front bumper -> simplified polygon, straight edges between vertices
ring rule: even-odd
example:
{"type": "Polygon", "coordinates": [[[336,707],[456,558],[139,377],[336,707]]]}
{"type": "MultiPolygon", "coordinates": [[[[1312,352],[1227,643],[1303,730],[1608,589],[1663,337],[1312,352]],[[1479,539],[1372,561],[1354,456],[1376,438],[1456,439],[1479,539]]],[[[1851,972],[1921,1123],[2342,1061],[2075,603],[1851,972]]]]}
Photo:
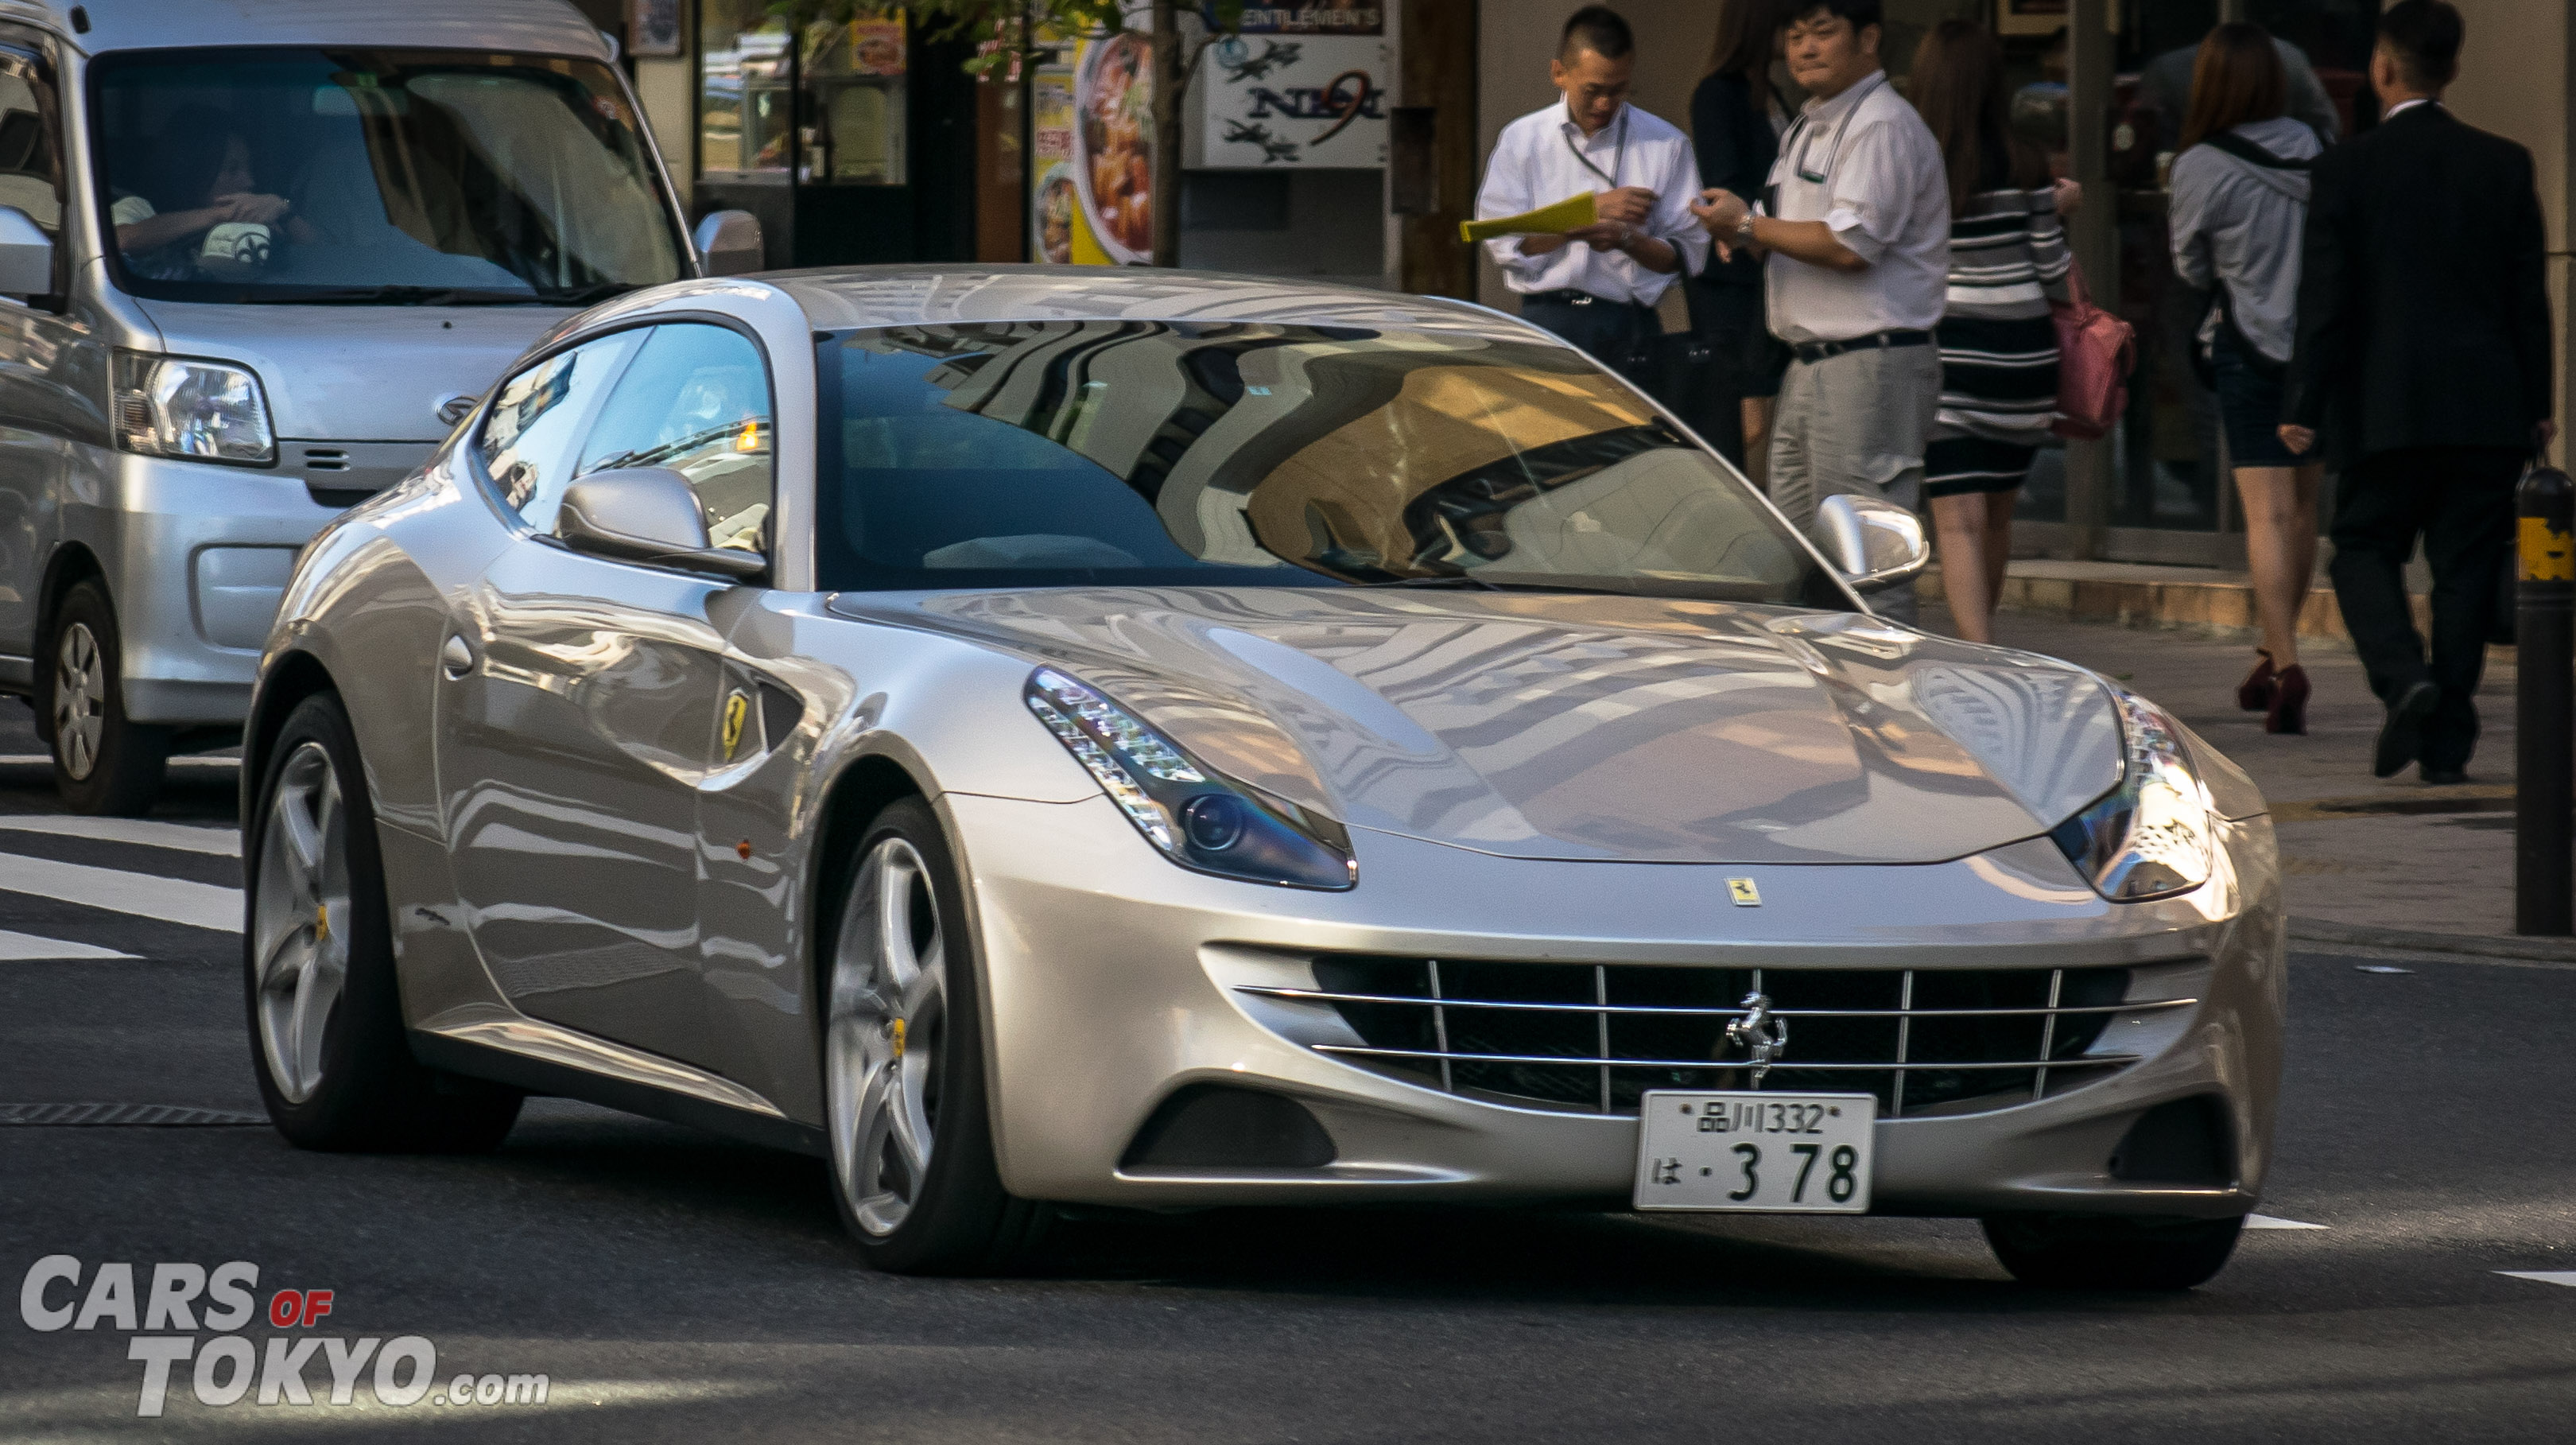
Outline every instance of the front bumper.
{"type": "MultiPolygon", "coordinates": [[[[300,548],[342,508],[320,500],[298,456],[323,444],[286,442],[287,463],[273,470],[119,454],[101,454],[113,473],[116,505],[91,508],[88,518],[73,518],[74,535],[87,534],[106,574],[122,635],[125,709],[136,722],[179,725],[239,723],[248,710],[260,652],[300,548]]],[[[405,447],[427,457],[431,446],[405,447]]]]}
{"type": "Polygon", "coordinates": [[[2074,1090],[1979,1112],[1882,1120],[1876,1125],[1875,1212],[1968,1215],[2021,1210],[2211,1216],[2244,1214],[2257,1200],[2270,1150],[2284,1003],[2283,925],[2269,820],[2224,825],[2225,862],[2211,883],[2182,898],[2129,906],[2103,903],[2044,839],[1938,865],[1811,867],[1565,863],[1508,859],[1382,834],[1360,832],[1361,885],[1339,895],[1235,883],[1185,872],[1157,857],[1104,798],[1054,805],[948,793],[938,802],[973,880],[970,900],[985,967],[984,1001],[997,1152],[1005,1186],[1025,1198],[1155,1208],[1373,1200],[1625,1201],[1637,1165],[1634,1115],[1571,1112],[1456,1095],[1346,1063],[1295,1042],[1238,983],[1277,982],[1298,954],[1319,951],[1432,958],[1782,969],[2131,968],[2133,998],[2185,989],[2199,1002],[2126,1037],[2142,1060],[2074,1090]],[[1335,1162],[1308,1169],[1121,1169],[1121,1158],[1158,1103],[1193,1083],[1221,1083],[1286,1095],[1305,1105],[1334,1141],[1335,1162]],[[2109,1160],[2129,1127],[2154,1105],[2195,1096],[2215,1100],[2227,1122],[2232,1180],[2178,1187],[2115,1179],[2109,1160]],[[1730,907],[1725,878],[1753,876],[1764,906],[1730,907]]]}

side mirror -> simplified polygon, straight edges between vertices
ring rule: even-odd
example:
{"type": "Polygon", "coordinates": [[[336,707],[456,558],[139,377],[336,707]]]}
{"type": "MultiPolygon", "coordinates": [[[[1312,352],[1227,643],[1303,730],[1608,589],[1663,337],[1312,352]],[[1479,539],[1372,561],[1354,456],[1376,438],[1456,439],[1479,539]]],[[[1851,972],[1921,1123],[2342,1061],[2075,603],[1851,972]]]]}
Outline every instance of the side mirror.
{"type": "Polygon", "coordinates": [[[1857,592],[1880,591],[1911,579],[1929,565],[1931,550],[1922,523],[1913,512],[1878,498],[1851,494],[1835,494],[1822,501],[1809,535],[1857,592]]]}
{"type": "Polygon", "coordinates": [[[684,475],[666,468],[639,467],[598,472],[571,483],[561,498],[555,536],[571,551],[683,570],[741,583],[766,575],[767,560],[755,552],[710,546],[699,499],[684,475]]]}
{"type": "Polygon", "coordinates": [[[0,294],[28,297],[48,296],[55,292],[54,242],[25,212],[15,207],[0,206],[0,294]]]}
{"type": "Polygon", "coordinates": [[[703,272],[709,276],[737,275],[764,269],[765,244],[759,220],[747,211],[725,210],[707,214],[697,225],[692,238],[701,256],[703,272]]]}

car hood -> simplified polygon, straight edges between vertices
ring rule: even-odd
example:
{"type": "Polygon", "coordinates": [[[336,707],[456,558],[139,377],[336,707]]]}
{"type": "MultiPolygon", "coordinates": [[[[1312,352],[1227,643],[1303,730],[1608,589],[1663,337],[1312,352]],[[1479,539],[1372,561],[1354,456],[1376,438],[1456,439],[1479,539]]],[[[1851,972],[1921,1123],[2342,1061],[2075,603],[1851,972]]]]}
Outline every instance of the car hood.
{"type": "Polygon", "coordinates": [[[259,375],[279,438],[310,440],[439,442],[454,428],[436,413],[446,397],[481,395],[520,353],[573,310],[546,306],[425,306],[212,304],[147,300],[138,303],[161,333],[166,353],[240,362],[259,375]]]}
{"type": "Polygon", "coordinates": [[[1934,638],[1866,616],[1620,596],[1292,589],[1117,588],[833,599],[842,613],[972,637],[1046,659],[1094,683],[1229,776],[1361,827],[1515,857],[1708,863],[1932,862],[1980,852],[2045,831],[2112,787],[2121,767],[2120,725],[2107,687],[2089,673],[2053,659],[1934,638]]]}

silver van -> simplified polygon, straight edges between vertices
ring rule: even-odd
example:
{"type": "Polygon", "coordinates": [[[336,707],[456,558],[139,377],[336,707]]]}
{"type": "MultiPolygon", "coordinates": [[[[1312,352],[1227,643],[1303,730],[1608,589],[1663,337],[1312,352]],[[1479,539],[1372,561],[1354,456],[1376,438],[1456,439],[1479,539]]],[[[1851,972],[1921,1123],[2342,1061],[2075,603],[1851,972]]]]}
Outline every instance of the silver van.
{"type": "Polygon", "coordinates": [[[416,468],[508,362],[562,317],[634,287],[757,265],[757,227],[738,212],[707,219],[694,242],[632,95],[601,36],[562,0],[335,0],[330,5],[269,0],[0,0],[0,689],[31,702],[65,802],[83,813],[133,813],[150,807],[170,753],[225,746],[238,736],[263,638],[300,546],[332,515],[416,468]]]}

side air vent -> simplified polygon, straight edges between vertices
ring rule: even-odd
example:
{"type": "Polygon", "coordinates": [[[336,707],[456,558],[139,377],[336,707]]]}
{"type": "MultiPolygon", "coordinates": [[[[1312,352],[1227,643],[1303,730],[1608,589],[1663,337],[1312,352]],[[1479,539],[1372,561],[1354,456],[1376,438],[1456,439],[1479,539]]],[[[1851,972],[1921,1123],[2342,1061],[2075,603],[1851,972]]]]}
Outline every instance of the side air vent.
{"type": "Polygon", "coordinates": [[[1121,1170],[1187,1168],[1210,1169],[1315,1169],[1333,1163],[1338,1154],[1330,1137],[1303,1105],[1279,1095],[1220,1085],[1191,1085],[1175,1093],[1157,1108],[1138,1132],[1120,1163],[1121,1170]]]}

